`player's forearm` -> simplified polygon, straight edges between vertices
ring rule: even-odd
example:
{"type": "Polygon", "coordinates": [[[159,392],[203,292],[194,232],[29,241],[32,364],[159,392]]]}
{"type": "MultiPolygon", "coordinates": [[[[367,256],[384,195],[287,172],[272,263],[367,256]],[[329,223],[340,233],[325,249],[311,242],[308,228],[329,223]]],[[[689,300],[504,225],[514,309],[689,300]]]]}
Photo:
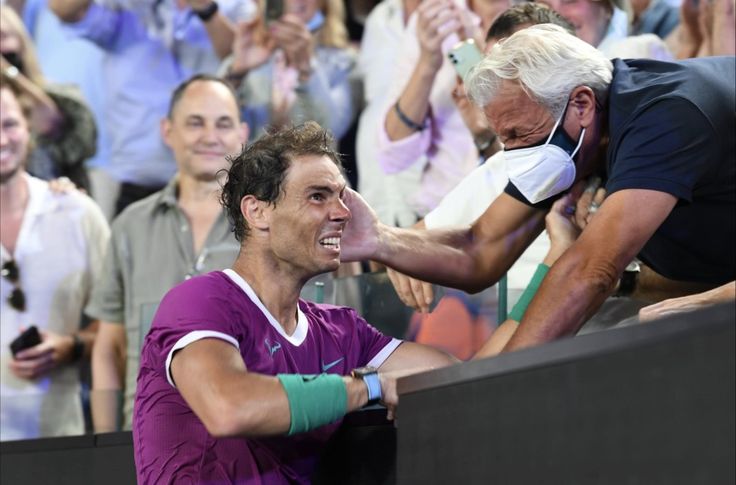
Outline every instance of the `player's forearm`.
{"type": "MultiPolygon", "coordinates": [[[[289,433],[292,428],[292,417],[302,414],[302,410],[292,411],[291,406],[303,406],[305,401],[289,397],[282,381],[277,377],[249,373],[244,378],[248,383],[240,382],[234,385],[232,382],[218,391],[214,386],[207,392],[214,392],[207,401],[205,406],[198,406],[195,412],[212,435],[216,437],[227,437],[240,436],[249,437],[283,435],[289,433]]],[[[336,419],[347,413],[359,409],[367,403],[367,389],[363,381],[349,377],[342,377],[346,401],[345,407],[336,419]]],[[[329,399],[331,405],[333,400],[318,389],[312,389],[307,383],[307,399],[329,399]]]]}

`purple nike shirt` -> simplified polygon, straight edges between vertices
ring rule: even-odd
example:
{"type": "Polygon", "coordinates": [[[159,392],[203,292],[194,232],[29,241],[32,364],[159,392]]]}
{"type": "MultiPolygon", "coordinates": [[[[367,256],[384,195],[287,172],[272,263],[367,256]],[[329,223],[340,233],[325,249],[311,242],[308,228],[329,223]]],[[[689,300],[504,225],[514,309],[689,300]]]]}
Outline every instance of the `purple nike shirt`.
{"type": "Polygon", "coordinates": [[[324,372],[345,375],[357,367],[367,365],[380,366],[401,342],[378,332],[352,309],[299,300],[298,321],[294,335],[288,336],[262,304],[248,284],[231,269],[193,278],[173,288],[162,300],[142,349],[133,420],[133,433],[138,484],[212,484],[219,483],[259,484],[308,483],[324,444],[340,424],[337,422],[300,435],[265,438],[237,438],[217,439],[211,436],[172,383],[168,369],[174,352],[201,338],[220,338],[238,348],[248,371],[269,375],[284,373],[318,374],[324,372]]]}

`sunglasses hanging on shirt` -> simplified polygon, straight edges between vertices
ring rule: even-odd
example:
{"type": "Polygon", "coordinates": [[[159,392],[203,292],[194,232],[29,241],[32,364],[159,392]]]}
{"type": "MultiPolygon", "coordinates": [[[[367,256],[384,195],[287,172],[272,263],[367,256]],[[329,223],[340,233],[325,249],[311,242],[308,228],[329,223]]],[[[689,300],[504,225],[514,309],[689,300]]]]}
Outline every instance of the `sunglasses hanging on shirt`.
{"type": "Polygon", "coordinates": [[[4,279],[5,277],[9,282],[13,284],[14,288],[8,297],[8,302],[11,307],[22,312],[26,310],[26,300],[25,295],[19,285],[19,269],[14,259],[6,261],[2,266],[0,273],[4,279]]]}

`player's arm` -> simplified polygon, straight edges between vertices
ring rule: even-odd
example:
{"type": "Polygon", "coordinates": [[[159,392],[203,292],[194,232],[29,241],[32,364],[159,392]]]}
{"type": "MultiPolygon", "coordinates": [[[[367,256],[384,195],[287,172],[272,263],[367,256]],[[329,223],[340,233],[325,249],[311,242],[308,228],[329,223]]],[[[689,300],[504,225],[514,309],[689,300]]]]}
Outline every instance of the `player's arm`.
{"type": "Polygon", "coordinates": [[[404,342],[398,346],[379,368],[380,372],[401,372],[407,374],[448,366],[460,362],[457,358],[445,352],[429,346],[411,342],[404,342]]]}
{"type": "MultiPolygon", "coordinates": [[[[287,395],[283,381],[278,377],[259,374],[248,371],[238,350],[228,342],[214,338],[206,338],[192,343],[174,353],[170,367],[172,379],[182,396],[210,433],[216,437],[280,435],[293,431],[291,406],[302,404],[287,395]]],[[[299,383],[298,392],[308,400],[313,400],[316,408],[326,408],[334,404],[333,394],[341,390],[339,386],[343,386],[346,402],[340,414],[331,421],[320,423],[328,424],[346,413],[361,408],[368,401],[367,388],[362,381],[354,378],[331,375],[326,377],[329,381],[299,383]]]]}

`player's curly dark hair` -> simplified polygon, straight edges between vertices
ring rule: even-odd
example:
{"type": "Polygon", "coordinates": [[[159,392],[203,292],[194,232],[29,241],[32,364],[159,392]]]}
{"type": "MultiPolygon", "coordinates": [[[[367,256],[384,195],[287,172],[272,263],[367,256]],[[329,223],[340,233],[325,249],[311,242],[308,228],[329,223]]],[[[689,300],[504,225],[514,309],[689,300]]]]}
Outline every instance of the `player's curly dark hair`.
{"type": "Polygon", "coordinates": [[[283,184],[288,169],[295,158],[307,155],[323,155],[328,157],[342,170],[341,156],[332,148],[335,144],[333,136],[314,121],[310,121],[300,125],[286,128],[265,135],[243,148],[239,155],[230,159],[231,163],[221,195],[221,202],[229,217],[236,239],[241,242],[248,236],[250,229],[241,213],[240,204],[244,196],[252,195],[259,200],[267,202],[275,206],[283,191],[283,184]]]}

